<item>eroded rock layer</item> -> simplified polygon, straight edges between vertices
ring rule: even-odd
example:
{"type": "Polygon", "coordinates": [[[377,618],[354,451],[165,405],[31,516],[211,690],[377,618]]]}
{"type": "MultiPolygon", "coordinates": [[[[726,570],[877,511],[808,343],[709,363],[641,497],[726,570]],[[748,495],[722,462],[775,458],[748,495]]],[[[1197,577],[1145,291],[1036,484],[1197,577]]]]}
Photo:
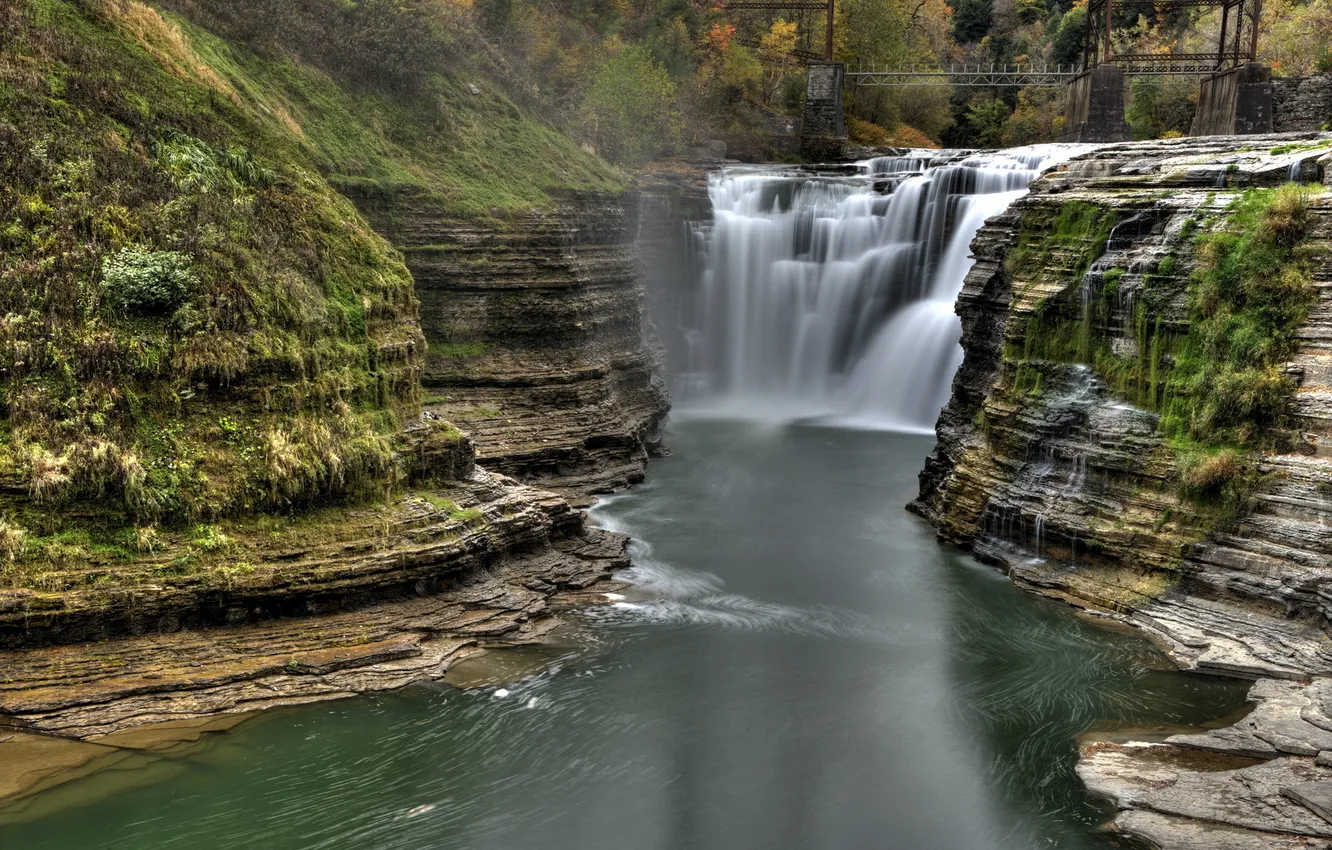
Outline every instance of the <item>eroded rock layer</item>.
{"type": "MultiPolygon", "coordinates": [[[[626,537],[586,526],[584,515],[559,496],[467,464],[454,464],[461,476],[408,492],[389,504],[355,509],[330,509],[279,522],[262,519],[233,528],[236,537],[211,553],[196,540],[122,566],[117,573],[84,586],[0,591],[0,646],[15,647],[0,653],[0,727],[80,738],[116,733],[144,724],[177,721],[392,688],[443,675],[454,661],[487,646],[510,646],[538,641],[554,626],[553,606],[560,595],[579,594],[629,565],[626,537]]],[[[470,458],[470,442],[461,440],[454,452],[470,458]]]]}
{"type": "Polygon", "coordinates": [[[1196,230],[1225,224],[1239,192],[1297,181],[1317,184],[1329,175],[1331,140],[1326,133],[1264,137],[1208,138],[1112,145],[1082,156],[1034,185],[1031,194],[983,228],[972,247],[978,259],[959,302],[966,357],[939,423],[939,443],[921,475],[921,495],[911,508],[931,520],[944,540],[969,548],[1029,588],[1126,619],[1157,637],[1186,669],[1260,679],[1253,693],[1261,708],[1239,726],[1154,747],[1095,743],[1084,751],[1081,773],[1093,790],[1115,800],[1121,811],[1114,825],[1164,848],[1328,847],[1332,833],[1324,801],[1332,785],[1332,741],[1320,723],[1324,677],[1332,674],[1332,645],[1327,635],[1332,594],[1332,463],[1329,391],[1332,375],[1332,202],[1327,194],[1312,193],[1308,234],[1317,297],[1284,372],[1297,381],[1286,428],[1265,440],[1277,449],[1254,459],[1260,477],[1235,514],[1182,494],[1180,451],[1161,431],[1163,371],[1174,362],[1163,341],[1184,338],[1191,324],[1190,285],[1198,265],[1196,230]],[[1198,758],[1202,750],[1255,761],[1198,758]]]}
{"type": "Polygon", "coordinates": [[[406,255],[420,302],[421,322],[430,347],[423,381],[426,407],[455,422],[476,440],[481,465],[554,490],[585,504],[590,494],[610,492],[641,480],[648,456],[660,448],[660,425],[669,406],[662,371],[664,356],[649,319],[634,241],[637,228],[636,195],[621,198],[600,194],[566,198],[559,207],[510,222],[458,222],[447,219],[424,198],[404,194],[387,209],[364,199],[360,205],[406,255]]]}

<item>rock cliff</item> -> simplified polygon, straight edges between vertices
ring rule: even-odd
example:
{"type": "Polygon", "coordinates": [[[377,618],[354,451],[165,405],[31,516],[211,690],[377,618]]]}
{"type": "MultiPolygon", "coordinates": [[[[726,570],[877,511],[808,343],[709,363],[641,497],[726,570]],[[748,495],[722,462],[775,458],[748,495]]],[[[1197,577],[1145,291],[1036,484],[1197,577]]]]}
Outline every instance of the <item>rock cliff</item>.
{"type": "MultiPolygon", "coordinates": [[[[487,646],[510,646],[539,640],[555,623],[552,606],[559,595],[585,590],[628,565],[627,538],[585,526],[584,516],[555,494],[526,487],[468,463],[459,465],[459,476],[382,505],[320,511],[282,521],[263,519],[235,526],[221,548],[200,547],[199,541],[164,546],[156,555],[105,572],[96,582],[74,577],[67,586],[0,592],[0,647],[59,642],[59,647],[14,649],[0,655],[6,673],[0,688],[0,726],[82,738],[109,734],[145,723],[187,719],[398,687],[414,680],[439,677],[458,659],[487,646]]],[[[458,449],[470,461],[470,442],[458,449]]]]}
{"type": "MultiPolygon", "coordinates": [[[[966,353],[913,509],[932,521],[945,541],[968,547],[1026,587],[1125,619],[1157,637],[1186,669],[1259,679],[1253,695],[1264,706],[1232,730],[1172,739],[1171,745],[1127,747],[1104,743],[1085,749],[1081,771],[1091,787],[1120,805],[1116,826],[1167,848],[1324,847],[1332,832],[1321,797],[1332,785],[1325,721],[1324,677],[1332,673],[1332,643],[1328,639],[1332,505],[1332,421],[1328,416],[1332,329],[1332,200],[1322,191],[1332,142],[1325,134],[1273,137],[1204,138],[1107,146],[1080,157],[1033,185],[1032,193],[981,230],[972,246],[977,259],[959,303],[966,353]],[[1185,396],[1225,390],[1178,380],[1194,357],[1206,268],[1215,268],[1213,232],[1237,245],[1240,215],[1255,190],[1294,180],[1308,183],[1306,239],[1279,274],[1308,265],[1311,303],[1273,370],[1281,407],[1268,420],[1252,412],[1261,434],[1231,429],[1218,443],[1199,444],[1205,399],[1185,396]],[[1196,470],[1220,466],[1219,456],[1238,470],[1233,491],[1196,470]],[[1260,761],[1197,758],[1206,750],[1260,761]],[[1194,413],[1179,426],[1181,405],[1194,413]]],[[[1243,330],[1237,313],[1226,345],[1237,346],[1243,330]]]]}
{"type": "Polygon", "coordinates": [[[432,206],[427,196],[406,195],[385,209],[362,197],[360,203],[380,229],[404,252],[421,306],[421,321],[429,346],[423,380],[426,408],[457,423],[476,440],[480,464],[588,503],[590,495],[624,488],[643,479],[647,457],[661,448],[660,426],[669,407],[662,372],[664,356],[648,316],[635,240],[638,222],[637,195],[590,194],[565,196],[558,205],[509,222],[479,221],[459,223],[432,206]]]}
{"type": "Polygon", "coordinates": [[[632,244],[638,212],[624,176],[510,98],[502,73],[448,4],[226,3],[46,0],[0,4],[0,278],[0,724],[84,737],[149,722],[390,687],[439,674],[477,646],[533,641],[549,630],[556,597],[586,588],[627,564],[624,539],[590,528],[567,500],[501,474],[539,479],[580,498],[637,480],[667,405],[632,244]],[[478,433],[473,442],[436,411],[450,411],[478,433]]]}

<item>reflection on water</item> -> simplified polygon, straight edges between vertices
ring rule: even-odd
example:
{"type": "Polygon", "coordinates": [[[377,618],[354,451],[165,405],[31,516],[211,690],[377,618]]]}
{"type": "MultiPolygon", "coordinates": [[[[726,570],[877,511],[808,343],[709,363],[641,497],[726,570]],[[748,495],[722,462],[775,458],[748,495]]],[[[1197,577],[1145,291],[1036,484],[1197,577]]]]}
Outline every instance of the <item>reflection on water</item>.
{"type": "Polygon", "coordinates": [[[464,692],[443,684],[264,715],[200,748],[162,756],[176,768],[170,777],[108,796],[96,777],[66,785],[60,812],[0,828],[0,846],[31,848],[397,848],[643,850],[776,848],[945,850],[1112,847],[1094,831],[1107,814],[1085,798],[1072,772],[1078,735],[1092,726],[1171,726],[1213,719],[1241,705],[1243,684],[1173,673],[1147,641],[1094,624],[1059,605],[1025,596],[993,572],[936,545],[929,530],[902,511],[929,440],[877,433],[694,422],[676,428],[676,456],[654,465],[650,483],[597,509],[597,520],[635,534],[637,594],[584,614],[577,648],[549,651],[545,670],[501,687],[480,667],[464,679],[484,686],[464,692]]]}

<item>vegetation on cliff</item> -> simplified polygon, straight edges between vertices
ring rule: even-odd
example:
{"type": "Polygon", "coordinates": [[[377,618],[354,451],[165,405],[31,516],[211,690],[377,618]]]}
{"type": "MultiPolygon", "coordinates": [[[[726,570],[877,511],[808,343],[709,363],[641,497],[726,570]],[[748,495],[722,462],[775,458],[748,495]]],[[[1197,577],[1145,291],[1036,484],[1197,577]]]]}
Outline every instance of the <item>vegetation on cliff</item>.
{"type": "Polygon", "coordinates": [[[145,556],[169,538],[199,552],[227,551],[225,524],[243,516],[382,499],[419,479],[422,445],[461,439],[443,425],[407,439],[403,428],[419,419],[420,373],[425,353],[411,277],[400,257],[345,196],[390,203],[401,192],[425,195],[443,215],[503,220],[550,204],[572,191],[621,192],[625,178],[509,96],[516,85],[454,22],[452,6],[434,2],[245,0],[222,5],[179,1],[155,6],[132,0],[24,0],[0,6],[0,554],[7,584],[22,584],[43,570],[145,556]]]}
{"type": "Polygon", "coordinates": [[[410,277],[392,250],[319,175],[288,137],[256,118],[227,84],[194,54],[178,29],[143,4],[93,0],[85,4],[35,0],[0,12],[5,49],[0,57],[0,195],[4,405],[0,456],[13,522],[38,534],[54,532],[70,515],[104,515],[114,524],[203,519],[382,491],[396,480],[392,437],[417,404],[421,347],[410,277]]]}
{"type": "Polygon", "coordinates": [[[1064,205],[1051,230],[1045,222],[1024,219],[1019,244],[1009,257],[1009,269],[1031,288],[1050,277],[1072,282],[1038,303],[1023,332],[1021,352],[1010,349],[1015,392],[1040,394],[1043,362],[1092,364],[1111,391],[1132,403],[1161,414],[1160,426],[1177,456],[1184,492],[1233,512],[1256,481],[1248,453],[1281,447],[1295,385],[1283,368],[1298,346],[1297,334],[1315,300],[1312,273],[1319,248],[1309,241],[1311,187],[1289,184],[1277,189],[1249,189],[1238,194],[1224,215],[1205,221],[1191,218],[1176,236],[1176,246],[1127,296],[1119,289],[1126,270],[1114,267],[1088,272],[1088,264],[1104,247],[1111,223],[1122,216],[1083,201],[1064,205]],[[1117,336],[1130,336],[1132,345],[1118,344],[1117,336]],[[1072,261],[1054,254],[1080,252],[1072,261]],[[1192,274],[1179,272],[1186,259],[1192,274]]]}
{"type": "Polygon", "coordinates": [[[1287,400],[1295,385],[1281,370],[1297,348],[1297,334],[1314,302],[1311,247],[1305,244],[1310,220],[1307,187],[1290,184],[1275,190],[1249,190],[1235,201],[1222,228],[1200,235],[1194,248],[1200,264],[1190,288],[1191,320],[1169,378],[1163,426],[1168,433],[1210,444],[1227,443],[1242,447],[1262,447],[1285,422],[1287,400]]]}

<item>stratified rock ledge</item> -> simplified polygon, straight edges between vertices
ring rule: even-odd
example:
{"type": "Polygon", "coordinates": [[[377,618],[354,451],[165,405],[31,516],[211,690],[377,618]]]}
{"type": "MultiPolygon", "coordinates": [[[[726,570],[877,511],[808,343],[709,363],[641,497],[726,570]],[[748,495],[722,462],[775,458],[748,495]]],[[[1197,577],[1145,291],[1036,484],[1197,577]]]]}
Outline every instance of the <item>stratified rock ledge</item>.
{"type": "Polygon", "coordinates": [[[1158,641],[1185,670],[1253,679],[1254,711],[1230,728],[1172,738],[1167,744],[1095,742],[1084,748],[1078,771],[1090,789],[1120,808],[1110,827],[1166,850],[1279,850],[1332,847],[1332,648],[1327,634],[1332,596],[1332,406],[1332,194],[1313,198],[1311,236],[1324,258],[1313,275],[1317,298],[1286,371],[1299,385],[1289,411],[1295,428],[1274,442],[1285,450],[1257,459],[1263,478],[1246,513],[1235,523],[1209,524],[1181,497],[1174,453],[1157,428],[1157,415],[1117,395],[1091,366],[1040,357],[1040,316],[1095,297],[1104,300],[1093,332],[1120,358],[1140,351],[1139,306],[1149,303],[1159,326],[1183,334],[1191,317],[1187,292],[1196,263],[1191,235],[1198,222],[1216,220],[1243,189],[1332,180],[1332,135],[1308,134],[1198,138],[1106,145],[1076,157],[1033,184],[1031,193],[981,229],[971,247],[977,259],[959,299],[965,358],[938,426],[939,442],[921,474],[921,496],[910,508],[930,520],[944,540],[967,548],[1026,588],[1137,626],[1158,641]],[[1101,211],[1113,228],[1045,235],[1067,211],[1101,211]]]}

